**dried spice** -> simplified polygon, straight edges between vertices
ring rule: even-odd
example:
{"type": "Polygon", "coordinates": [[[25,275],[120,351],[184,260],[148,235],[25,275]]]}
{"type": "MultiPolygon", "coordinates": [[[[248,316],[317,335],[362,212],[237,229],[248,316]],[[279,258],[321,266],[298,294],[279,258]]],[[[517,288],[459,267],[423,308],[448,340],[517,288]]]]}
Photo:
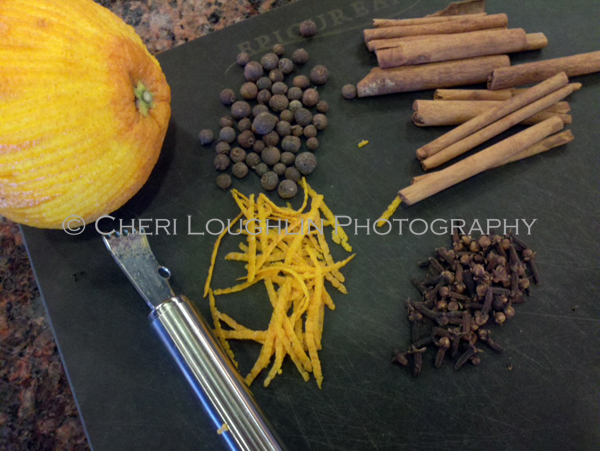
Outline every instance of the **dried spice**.
{"type": "MultiPolygon", "coordinates": [[[[220,94],[221,102],[230,108],[230,116],[222,117],[220,121],[219,142],[216,147],[217,154],[222,156],[215,158],[215,167],[219,170],[227,170],[231,167],[234,177],[243,178],[251,167],[261,177],[268,171],[278,176],[277,184],[283,180],[296,181],[300,179],[301,174],[308,175],[316,168],[315,156],[303,155],[298,161],[295,154],[299,152],[305,139],[306,150],[313,151],[319,147],[318,134],[328,126],[328,120],[325,114],[329,109],[328,103],[320,98],[322,94],[310,85],[320,85],[327,81],[328,71],[323,65],[316,65],[310,72],[310,77],[302,74],[291,77],[292,83],[285,83],[286,75],[291,74],[297,66],[308,61],[308,53],[303,49],[296,50],[291,58],[283,58],[285,48],[280,44],[273,46],[273,51],[262,56],[259,62],[249,60],[249,54],[240,54],[236,60],[244,69],[245,82],[240,85],[239,94],[243,100],[236,100],[234,90],[224,89],[220,94]]],[[[201,142],[209,143],[215,136],[210,137],[211,131],[207,129],[203,134],[201,142]]],[[[298,190],[286,189],[284,194],[288,196],[298,190]]]]}
{"type": "MultiPolygon", "coordinates": [[[[503,353],[505,349],[492,338],[492,327],[502,326],[516,314],[513,305],[525,303],[525,295],[529,293],[529,280],[534,277],[534,253],[524,242],[514,235],[483,235],[476,240],[457,231],[452,235],[452,249],[441,248],[435,249],[435,255],[417,265],[429,271],[424,279],[410,278],[421,295],[421,301],[415,303],[409,299],[406,303],[411,330],[412,343],[404,355],[415,355],[416,349],[421,353],[430,347],[437,348],[434,366],[439,369],[448,355],[454,362],[454,368],[458,369],[468,362],[477,366],[481,361],[481,346],[485,347],[497,353],[503,353]]],[[[409,360],[396,358],[392,360],[406,366],[409,360]]],[[[417,372],[413,367],[413,374],[420,373],[421,367],[417,372]]]]}
{"type": "Polygon", "coordinates": [[[211,144],[214,140],[214,134],[212,130],[208,129],[204,129],[199,132],[199,140],[202,145],[207,145],[211,144]]]}
{"type": "Polygon", "coordinates": [[[317,27],[315,22],[311,20],[305,20],[300,24],[299,29],[300,35],[304,37],[311,37],[317,34],[317,27]]]}

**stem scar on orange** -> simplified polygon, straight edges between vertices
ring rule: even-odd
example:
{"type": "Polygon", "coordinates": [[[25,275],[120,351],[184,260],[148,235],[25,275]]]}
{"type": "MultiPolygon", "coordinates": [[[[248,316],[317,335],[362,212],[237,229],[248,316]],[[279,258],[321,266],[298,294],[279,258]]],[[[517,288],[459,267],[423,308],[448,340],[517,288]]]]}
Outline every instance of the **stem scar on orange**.
{"type": "Polygon", "coordinates": [[[147,180],[158,158],[167,129],[170,116],[170,89],[157,61],[147,50],[135,31],[107,9],[89,0],[0,0],[0,138],[0,214],[16,222],[42,228],[61,228],[64,219],[72,215],[81,216],[87,223],[119,208],[137,192],[147,180]]]}

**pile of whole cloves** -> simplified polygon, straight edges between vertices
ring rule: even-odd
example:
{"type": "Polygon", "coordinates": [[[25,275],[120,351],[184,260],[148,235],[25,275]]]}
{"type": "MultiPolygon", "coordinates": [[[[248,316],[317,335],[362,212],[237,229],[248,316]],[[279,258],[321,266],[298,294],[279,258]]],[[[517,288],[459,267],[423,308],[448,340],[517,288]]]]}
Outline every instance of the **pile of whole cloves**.
{"type": "Polygon", "coordinates": [[[503,353],[505,349],[493,339],[490,324],[502,325],[516,314],[513,305],[524,303],[524,294],[529,295],[530,277],[538,285],[539,277],[534,260],[535,254],[522,240],[511,234],[502,236],[494,233],[483,235],[477,240],[456,230],[453,235],[453,248],[449,250],[443,247],[436,249],[435,256],[417,264],[421,267],[429,269],[427,275],[421,281],[414,277],[410,280],[423,296],[421,302],[406,301],[411,329],[411,344],[406,352],[396,351],[391,361],[406,366],[411,362],[413,375],[418,376],[422,369],[423,355],[430,345],[438,349],[434,366],[439,369],[447,355],[453,360],[455,369],[460,369],[467,361],[476,366],[481,362],[479,342],[483,342],[486,347],[498,353],[503,353]]]}

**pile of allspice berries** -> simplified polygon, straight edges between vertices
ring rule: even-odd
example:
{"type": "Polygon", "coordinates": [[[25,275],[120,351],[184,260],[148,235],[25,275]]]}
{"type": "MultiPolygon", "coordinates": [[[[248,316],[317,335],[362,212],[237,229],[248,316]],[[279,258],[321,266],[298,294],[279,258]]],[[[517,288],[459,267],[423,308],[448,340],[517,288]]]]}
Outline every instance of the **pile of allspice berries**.
{"type": "MultiPolygon", "coordinates": [[[[319,88],[327,82],[329,75],[328,69],[322,65],[313,66],[308,75],[293,75],[294,70],[310,61],[308,52],[301,48],[294,51],[290,58],[285,57],[285,47],[278,43],[258,61],[252,61],[248,53],[242,52],[237,57],[237,64],[243,68],[245,81],[237,92],[228,88],[221,91],[220,102],[229,109],[229,114],[220,119],[220,129],[217,139],[214,167],[222,173],[217,177],[217,185],[225,191],[233,184],[229,169],[235,178],[243,179],[252,169],[261,179],[261,186],[268,191],[277,190],[280,197],[287,200],[298,193],[298,180],[316,170],[317,160],[313,152],[319,147],[318,134],[328,127],[327,113],[329,109],[328,103],[320,98],[319,88]],[[285,82],[292,77],[291,84],[285,82]]],[[[205,129],[199,132],[199,139],[202,145],[210,145],[216,138],[211,130],[205,129]]]]}

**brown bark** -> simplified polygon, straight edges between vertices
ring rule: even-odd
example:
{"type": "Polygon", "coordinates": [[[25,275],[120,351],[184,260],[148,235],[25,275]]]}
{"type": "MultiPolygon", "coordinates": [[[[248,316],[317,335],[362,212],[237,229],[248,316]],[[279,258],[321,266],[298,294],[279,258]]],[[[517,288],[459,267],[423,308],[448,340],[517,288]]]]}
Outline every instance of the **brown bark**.
{"type": "Polygon", "coordinates": [[[600,72],[600,51],[547,60],[531,63],[522,64],[501,70],[494,70],[491,74],[488,83],[488,89],[493,90],[498,90],[535,83],[550,77],[560,72],[564,72],[570,77],[588,74],[596,72],[600,72]]]}
{"type": "Polygon", "coordinates": [[[482,129],[475,133],[431,156],[421,162],[423,169],[428,170],[437,167],[470,150],[509,129],[561,100],[580,88],[581,84],[575,83],[566,86],[557,90],[534,102],[529,104],[482,129]]]}
{"type": "Polygon", "coordinates": [[[564,86],[568,83],[568,78],[563,72],[531,88],[527,92],[512,98],[497,108],[489,111],[458,127],[438,138],[425,146],[419,148],[416,152],[418,159],[423,160],[435,154],[467,137],[498,120],[551,93],[564,86]]]}
{"type": "Polygon", "coordinates": [[[401,190],[398,194],[404,203],[410,206],[478,174],[494,167],[511,158],[515,155],[563,128],[564,125],[558,116],[531,127],[467,158],[443,170],[433,173],[424,179],[401,190]]]}
{"type": "Polygon", "coordinates": [[[387,69],[375,68],[362,80],[357,85],[358,97],[367,97],[394,93],[415,91],[448,87],[462,86],[484,82],[490,73],[496,68],[510,65],[510,59],[505,55],[490,56],[447,62],[387,69]]]}
{"type": "MultiPolygon", "coordinates": [[[[501,105],[503,101],[460,100],[456,101],[450,100],[416,100],[413,105],[414,112],[412,118],[413,122],[418,126],[453,126],[462,124],[472,119],[477,116],[501,105]]],[[[532,125],[541,122],[554,115],[560,114],[565,124],[571,124],[571,117],[566,114],[570,109],[568,102],[558,102],[558,103],[527,119],[521,124],[526,125],[532,125]]]]}
{"type": "MultiPolygon", "coordinates": [[[[436,35],[426,38],[398,43],[395,47],[383,49],[377,48],[378,65],[382,68],[398,67],[399,66],[439,62],[476,57],[525,51],[531,48],[528,36],[523,29],[503,29],[496,29],[448,35],[436,35]]],[[[535,39],[536,43],[541,41],[535,39]]]]}
{"type": "MultiPolygon", "coordinates": [[[[459,15],[452,16],[436,16],[419,18],[399,19],[373,19],[373,27],[378,28],[394,26],[420,25],[434,23],[445,22],[458,19],[462,17],[459,15]]],[[[468,16],[472,17],[479,16],[483,16],[487,14],[484,11],[483,13],[471,14],[468,16]]]]}
{"type": "Polygon", "coordinates": [[[510,99],[513,95],[512,90],[491,91],[487,90],[465,89],[437,89],[434,94],[434,99],[448,101],[454,100],[459,101],[459,100],[470,101],[483,101],[487,100],[492,101],[494,100],[499,101],[510,99]]]}
{"type": "MultiPolygon", "coordinates": [[[[544,139],[516,154],[495,166],[493,167],[495,168],[517,161],[528,158],[566,144],[574,140],[574,137],[570,129],[562,132],[552,135],[544,139]]],[[[437,173],[433,172],[417,176],[412,179],[411,184],[420,182],[437,173]]]]}
{"type": "Polygon", "coordinates": [[[377,39],[386,39],[410,36],[415,36],[437,34],[447,34],[460,33],[495,28],[506,28],[508,24],[508,19],[506,14],[495,14],[497,15],[478,16],[472,17],[468,16],[464,16],[458,19],[449,21],[419,25],[415,25],[387,27],[363,30],[365,42],[377,39]]]}

